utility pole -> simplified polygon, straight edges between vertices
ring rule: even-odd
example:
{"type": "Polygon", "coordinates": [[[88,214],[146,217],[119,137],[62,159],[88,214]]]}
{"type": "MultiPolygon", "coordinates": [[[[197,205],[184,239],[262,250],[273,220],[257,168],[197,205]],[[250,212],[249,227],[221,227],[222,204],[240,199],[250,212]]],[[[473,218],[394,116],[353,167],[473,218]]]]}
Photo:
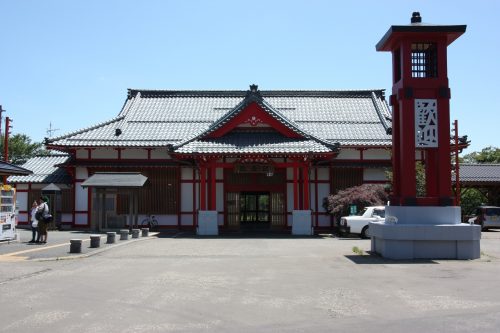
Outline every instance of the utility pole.
{"type": "Polygon", "coordinates": [[[4,161],[8,163],[8,143],[11,125],[10,124],[11,120],[10,117],[6,117],[5,120],[5,126],[4,145],[4,161]]]}
{"type": "Polygon", "coordinates": [[[2,127],[1,123],[2,125],[3,114],[6,110],[5,111],[2,107],[2,105],[0,105],[0,137],[2,134],[2,127]]]}

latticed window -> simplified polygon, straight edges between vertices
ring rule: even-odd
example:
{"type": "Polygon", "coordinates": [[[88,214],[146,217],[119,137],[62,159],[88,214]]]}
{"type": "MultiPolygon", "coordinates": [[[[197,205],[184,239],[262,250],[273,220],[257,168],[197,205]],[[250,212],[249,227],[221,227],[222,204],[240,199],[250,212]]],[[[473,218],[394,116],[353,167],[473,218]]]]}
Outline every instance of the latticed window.
{"type": "Polygon", "coordinates": [[[332,179],[331,189],[331,193],[334,194],[341,190],[355,186],[363,185],[363,168],[339,167],[334,167],[331,169],[332,173],[331,181],[332,179]]]}
{"type": "Polygon", "coordinates": [[[432,78],[437,77],[437,48],[435,43],[424,43],[413,43],[411,47],[411,61],[412,77],[419,78],[432,78]]]}
{"type": "MultiPolygon", "coordinates": [[[[179,172],[178,168],[172,168],[152,169],[154,168],[141,170],[141,173],[148,178],[148,183],[142,188],[138,189],[138,214],[178,214],[179,192],[179,172]]],[[[127,214],[129,210],[129,194],[118,193],[117,206],[117,212],[120,214],[127,214]]]]}

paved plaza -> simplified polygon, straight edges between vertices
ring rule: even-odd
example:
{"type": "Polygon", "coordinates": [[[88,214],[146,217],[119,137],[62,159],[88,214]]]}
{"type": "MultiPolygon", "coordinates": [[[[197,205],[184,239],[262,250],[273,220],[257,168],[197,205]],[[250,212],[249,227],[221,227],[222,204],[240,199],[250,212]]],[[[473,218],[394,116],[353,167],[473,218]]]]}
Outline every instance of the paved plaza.
{"type": "Polygon", "coordinates": [[[481,244],[482,259],[468,261],[444,260],[391,261],[369,254],[370,240],[342,239],[329,236],[304,238],[282,237],[235,237],[201,238],[186,234],[170,234],[122,242],[96,250],[83,246],[83,256],[69,254],[68,239],[77,237],[88,238],[86,233],[55,232],[49,233],[49,245],[37,246],[25,244],[27,233],[23,231],[21,242],[0,244],[0,293],[1,319],[0,332],[483,332],[497,332],[500,325],[500,293],[497,283],[500,272],[500,231],[483,232],[481,244]]]}

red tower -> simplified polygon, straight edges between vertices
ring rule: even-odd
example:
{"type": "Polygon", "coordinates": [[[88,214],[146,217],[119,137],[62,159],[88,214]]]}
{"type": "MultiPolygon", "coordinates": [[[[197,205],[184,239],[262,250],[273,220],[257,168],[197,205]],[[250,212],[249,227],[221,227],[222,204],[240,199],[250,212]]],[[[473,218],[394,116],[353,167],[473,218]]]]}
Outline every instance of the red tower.
{"type": "Polygon", "coordinates": [[[376,51],[388,51],[392,52],[393,76],[392,94],[389,99],[393,110],[392,131],[393,191],[391,205],[416,206],[454,206],[451,187],[450,132],[450,115],[449,106],[450,92],[447,74],[447,46],[464,33],[467,25],[435,25],[422,23],[419,12],[414,12],[409,25],[391,26],[376,46],[376,51]],[[416,155],[418,150],[423,151],[426,180],[426,192],[424,197],[416,197],[416,155]]]}

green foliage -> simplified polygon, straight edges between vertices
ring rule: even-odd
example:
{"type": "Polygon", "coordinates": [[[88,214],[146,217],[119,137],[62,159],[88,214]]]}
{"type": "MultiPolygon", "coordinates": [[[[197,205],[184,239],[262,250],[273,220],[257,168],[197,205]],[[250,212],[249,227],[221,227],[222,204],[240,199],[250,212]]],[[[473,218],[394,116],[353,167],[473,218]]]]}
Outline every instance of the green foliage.
{"type": "Polygon", "coordinates": [[[373,184],[365,184],[353,187],[340,191],[334,195],[330,195],[324,199],[323,206],[329,213],[338,216],[349,215],[349,206],[355,204],[358,208],[358,210],[368,206],[385,205],[388,199],[388,195],[385,190],[383,185],[373,184]]]}
{"type": "Polygon", "coordinates": [[[500,163],[500,148],[491,146],[484,148],[479,152],[473,152],[465,155],[461,158],[462,162],[469,163],[500,163]]]}
{"type": "Polygon", "coordinates": [[[353,253],[355,253],[359,255],[364,255],[364,251],[358,247],[356,246],[355,245],[352,249],[353,253]]]}
{"type": "Polygon", "coordinates": [[[465,218],[473,214],[475,208],[487,202],[487,198],[477,189],[473,188],[465,188],[467,189],[462,189],[461,194],[461,203],[460,201],[462,212],[462,216],[465,218]]]}
{"type": "MultiPolygon", "coordinates": [[[[9,141],[8,148],[9,148],[8,155],[9,162],[15,164],[22,164],[28,160],[28,159],[37,155],[44,155],[49,153],[43,149],[42,143],[34,142],[27,135],[23,134],[14,134],[9,137],[9,141]]],[[[2,137],[0,144],[0,150],[2,157],[2,161],[4,158],[4,138],[2,137]]]]}
{"type": "MultiPolygon", "coordinates": [[[[425,168],[424,164],[420,161],[416,161],[415,165],[416,173],[416,193],[417,197],[422,197],[426,195],[426,184],[425,168]]],[[[392,170],[390,171],[386,171],[386,176],[388,180],[392,183],[393,178],[393,174],[392,170]]]]}

